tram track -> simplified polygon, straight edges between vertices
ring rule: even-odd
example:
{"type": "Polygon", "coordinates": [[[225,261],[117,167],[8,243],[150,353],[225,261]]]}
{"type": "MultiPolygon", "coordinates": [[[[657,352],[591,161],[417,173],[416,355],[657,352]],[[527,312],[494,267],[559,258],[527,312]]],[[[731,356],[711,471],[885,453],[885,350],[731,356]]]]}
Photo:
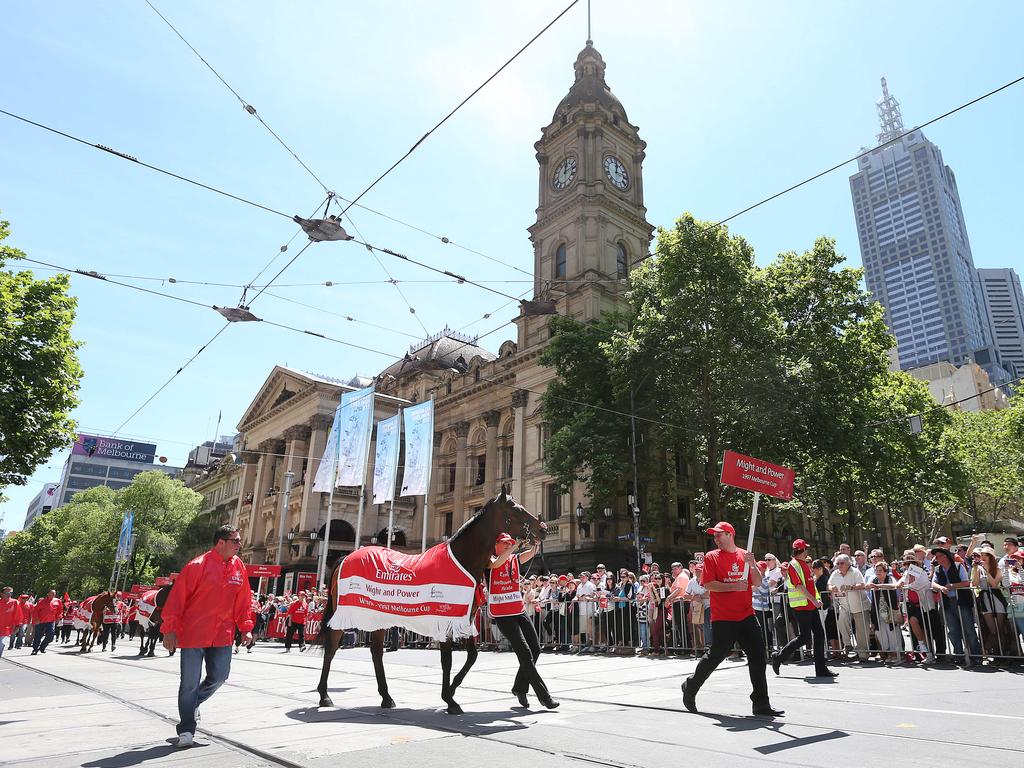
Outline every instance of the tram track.
{"type": "MultiPolygon", "coordinates": [[[[457,727],[457,717],[451,717],[452,726],[434,722],[426,724],[421,721],[403,718],[397,710],[381,710],[375,717],[396,724],[429,729],[452,735],[495,742],[552,757],[561,757],[575,761],[606,766],[610,768],[637,768],[632,765],[581,754],[516,743],[491,734],[481,734],[457,727]]],[[[246,744],[223,734],[204,729],[198,729],[203,735],[224,746],[288,768],[308,768],[302,764],[246,744]]],[[[682,708],[570,695],[566,692],[559,695],[560,700],[585,705],[599,705],[678,715],[683,714],[682,708]]],[[[84,683],[10,660],[13,664],[98,694],[108,699],[174,724],[176,720],[140,704],[134,703],[84,683]]],[[[317,708],[311,699],[229,680],[224,686],[300,704],[311,711],[317,708]]],[[[842,727],[843,733],[903,742],[937,743],[933,738],[842,727]]],[[[773,721],[763,720],[765,731],[777,731],[786,725],[822,732],[834,731],[832,727],[818,723],[798,722],[787,718],[773,721]]],[[[235,660],[245,663],[283,667],[319,674],[319,669],[302,664],[270,659],[249,659],[243,657],[235,660]]],[[[1022,749],[956,740],[958,745],[1021,755],[1022,749]]],[[[83,655],[83,660],[138,669],[138,665],[126,659],[114,659],[83,655]]],[[[863,705],[862,701],[809,696],[791,697],[805,701],[863,705]]],[[[760,719],[747,716],[701,713],[702,717],[740,722],[755,722],[760,719]]],[[[405,678],[402,683],[439,687],[438,680],[420,680],[405,678]]],[[[335,711],[359,718],[372,717],[364,712],[337,707],[335,711]]],[[[494,695],[492,689],[463,684],[460,689],[494,695]]],[[[343,674],[373,680],[373,673],[345,670],[343,674]]],[[[151,671],[177,678],[179,673],[175,670],[146,667],[151,671]]],[[[589,729],[576,723],[574,731],[606,735],[606,731],[589,729]]],[[[663,674],[655,677],[629,681],[633,683],[654,682],[665,679],[663,674]]],[[[661,744],[665,742],[648,740],[631,733],[630,738],[661,744]]],[[[729,669],[741,670],[746,665],[737,665],[729,669]]],[[[583,662],[583,659],[566,659],[567,662],[583,662]]],[[[730,752],[722,752],[722,756],[736,756],[730,752]]],[[[765,756],[765,762],[775,762],[765,756]]]]}

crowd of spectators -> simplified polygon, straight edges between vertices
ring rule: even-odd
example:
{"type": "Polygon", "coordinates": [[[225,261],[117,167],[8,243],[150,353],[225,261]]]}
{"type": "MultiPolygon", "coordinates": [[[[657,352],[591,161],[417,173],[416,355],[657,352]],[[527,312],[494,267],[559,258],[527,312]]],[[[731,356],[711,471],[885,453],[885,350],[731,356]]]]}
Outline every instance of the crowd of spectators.
{"type": "MultiPolygon", "coordinates": [[[[992,542],[978,536],[961,545],[941,536],[929,546],[919,543],[890,559],[882,549],[852,551],[848,544],[841,544],[835,553],[812,560],[811,565],[819,598],[819,616],[825,627],[831,658],[863,662],[878,661],[890,664],[947,662],[1003,665],[1021,659],[1024,636],[1024,556],[1018,538],[1006,537],[998,554],[992,542]]],[[[655,561],[640,576],[625,567],[611,572],[602,564],[579,573],[531,575],[521,580],[525,602],[546,650],[582,654],[600,651],[662,655],[700,655],[712,640],[709,596],[701,585],[702,556],[685,562],[674,562],[667,573],[655,561]]],[[[798,634],[789,604],[792,583],[788,576],[791,560],[767,552],[758,562],[764,577],[752,597],[768,650],[779,649],[798,634]]]]}

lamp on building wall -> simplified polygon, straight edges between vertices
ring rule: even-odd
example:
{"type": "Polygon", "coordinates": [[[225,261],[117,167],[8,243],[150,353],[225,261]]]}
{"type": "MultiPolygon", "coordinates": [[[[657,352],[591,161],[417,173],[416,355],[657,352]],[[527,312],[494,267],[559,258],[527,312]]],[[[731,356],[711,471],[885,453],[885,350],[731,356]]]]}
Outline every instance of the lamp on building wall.
{"type": "Polygon", "coordinates": [[[604,510],[604,514],[605,518],[609,519],[612,518],[613,514],[613,509],[610,507],[605,507],[604,510]]]}
{"type": "Polygon", "coordinates": [[[578,529],[583,536],[589,536],[590,530],[589,522],[584,520],[585,511],[582,505],[582,503],[578,502],[574,511],[578,529]]]}

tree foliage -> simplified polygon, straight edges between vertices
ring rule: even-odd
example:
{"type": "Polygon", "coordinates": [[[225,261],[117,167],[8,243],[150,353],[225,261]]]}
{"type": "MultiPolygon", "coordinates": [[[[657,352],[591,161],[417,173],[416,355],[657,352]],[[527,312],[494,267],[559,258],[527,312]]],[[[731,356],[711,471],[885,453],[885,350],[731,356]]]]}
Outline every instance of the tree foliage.
{"type": "Polygon", "coordinates": [[[134,512],[134,531],[137,535],[134,551],[123,572],[128,583],[151,583],[154,577],[177,569],[199,550],[207,548],[212,537],[212,528],[203,543],[195,535],[210,526],[198,516],[203,497],[159,470],[140,473],[128,487],[115,491],[103,485],[77,493],[69,503],[41,517],[26,530],[13,534],[0,545],[0,582],[39,593],[51,588],[77,596],[93,594],[109,585],[122,520],[127,509],[134,512]]]}
{"type": "Polygon", "coordinates": [[[38,465],[73,440],[75,426],[70,415],[75,406],[82,373],[76,354],[79,343],[72,338],[71,331],[75,316],[76,300],[68,294],[70,278],[62,273],[40,281],[29,271],[3,271],[6,261],[23,257],[24,253],[3,243],[10,233],[9,222],[0,220],[0,489],[10,485],[23,485],[38,465]]]}
{"type": "Polygon", "coordinates": [[[735,491],[719,484],[721,455],[727,448],[797,469],[797,497],[788,510],[851,528],[872,524],[878,509],[910,505],[936,511],[955,503],[960,476],[957,463],[940,441],[950,415],[939,413],[929,419],[924,433],[910,436],[906,418],[931,406],[927,386],[904,374],[889,372],[887,352],[895,343],[885,327],[881,308],[861,287],[861,271],[845,267],[832,239],[820,238],[804,253],[781,253],[765,267],[758,267],[752,247],[742,238],[686,214],[669,230],[659,230],[656,253],[631,275],[628,313],[589,326],[563,317],[551,322],[552,339],[541,360],[558,374],[543,402],[551,433],[545,467],[564,486],[583,480],[592,499],[623,493],[627,485],[630,412],[641,420],[640,476],[648,513],[664,513],[679,489],[675,466],[694,465],[697,470],[695,501],[703,519],[723,517],[735,491]],[[566,397],[602,407],[585,408],[563,402],[566,397]]]}

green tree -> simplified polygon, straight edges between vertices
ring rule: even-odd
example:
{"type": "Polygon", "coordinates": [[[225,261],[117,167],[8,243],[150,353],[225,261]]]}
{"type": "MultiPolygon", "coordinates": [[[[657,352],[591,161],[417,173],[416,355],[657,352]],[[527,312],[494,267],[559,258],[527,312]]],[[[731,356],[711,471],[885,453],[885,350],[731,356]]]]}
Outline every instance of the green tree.
{"type": "MultiPolygon", "coordinates": [[[[136,542],[132,555],[123,572],[128,584],[150,582],[156,575],[177,569],[184,561],[179,542],[191,536],[197,539],[205,529],[197,514],[203,497],[160,471],[140,472],[129,486],[116,492],[104,485],[76,493],[70,503],[40,518],[28,529],[5,540],[0,548],[0,581],[34,587],[37,591],[53,588],[79,596],[93,594],[108,586],[113,568],[118,537],[126,510],[133,510],[136,542]]],[[[211,530],[201,548],[209,546],[211,530]]]]}
{"type": "Polygon", "coordinates": [[[558,374],[543,402],[551,433],[545,464],[561,485],[583,480],[595,501],[624,489],[629,449],[629,418],[608,412],[636,413],[642,431],[640,485],[648,513],[666,509],[678,492],[673,464],[698,467],[697,509],[704,519],[723,516],[736,491],[719,483],[721,455],[728,448],[796,468],[798,498],[782,509],[832,525],[839,536],[873,524],[880,509],[901,511],[906,505],[932,512],[948,508],[958,483],[957,463],[939,443],[945,422],[942,414],[931,419],[924,434],[910,436],[906,418],[930,407],[927,387],[903,374],[889,372],[887,352],[895,343],[885,327],[881,308],[861,287],[861,270],[845,268],[832,240],[820,237],[809,251],[782,253],[764,268],[756,266],[752,249],[744,239],[685,214],[671,230],[659,230],[656,254],[632,274],[628,314],[588,326],[562,317],[551,322],[552,339],[541,360],[558,374]],[[568,401],[595,403],[600,408],[583,408],[568,401]]]}
{"type": "Polygon", "coordinates": [[[960,501],[960,508],[973,522],[978,530],[987,530],[995,521],[1019,514],[1024,506],[1024,398],[1017,396],[1011,402],[1010,408],[992,411],[968,412],[959,411],[953,414],[951,427],[944,432],[943,445],[962,465],[965,475],[964,491],[960,501]]]}
{"type": "Polygon", "coordinates": [[[39,281],[28,271],[2,271],[6,261],[24,256],[23,252],[2,243],[10,233],[9,222],[0,220],[0,489],[10,485],[23,485],[38,465],[73,440],[75,425],[69,414],[78,403],[77,394],[82,373],[76,354],[79,343],[72,338],[71,332],[77,300],[68,295],[69,277],[61,274],[39,281]]]}

